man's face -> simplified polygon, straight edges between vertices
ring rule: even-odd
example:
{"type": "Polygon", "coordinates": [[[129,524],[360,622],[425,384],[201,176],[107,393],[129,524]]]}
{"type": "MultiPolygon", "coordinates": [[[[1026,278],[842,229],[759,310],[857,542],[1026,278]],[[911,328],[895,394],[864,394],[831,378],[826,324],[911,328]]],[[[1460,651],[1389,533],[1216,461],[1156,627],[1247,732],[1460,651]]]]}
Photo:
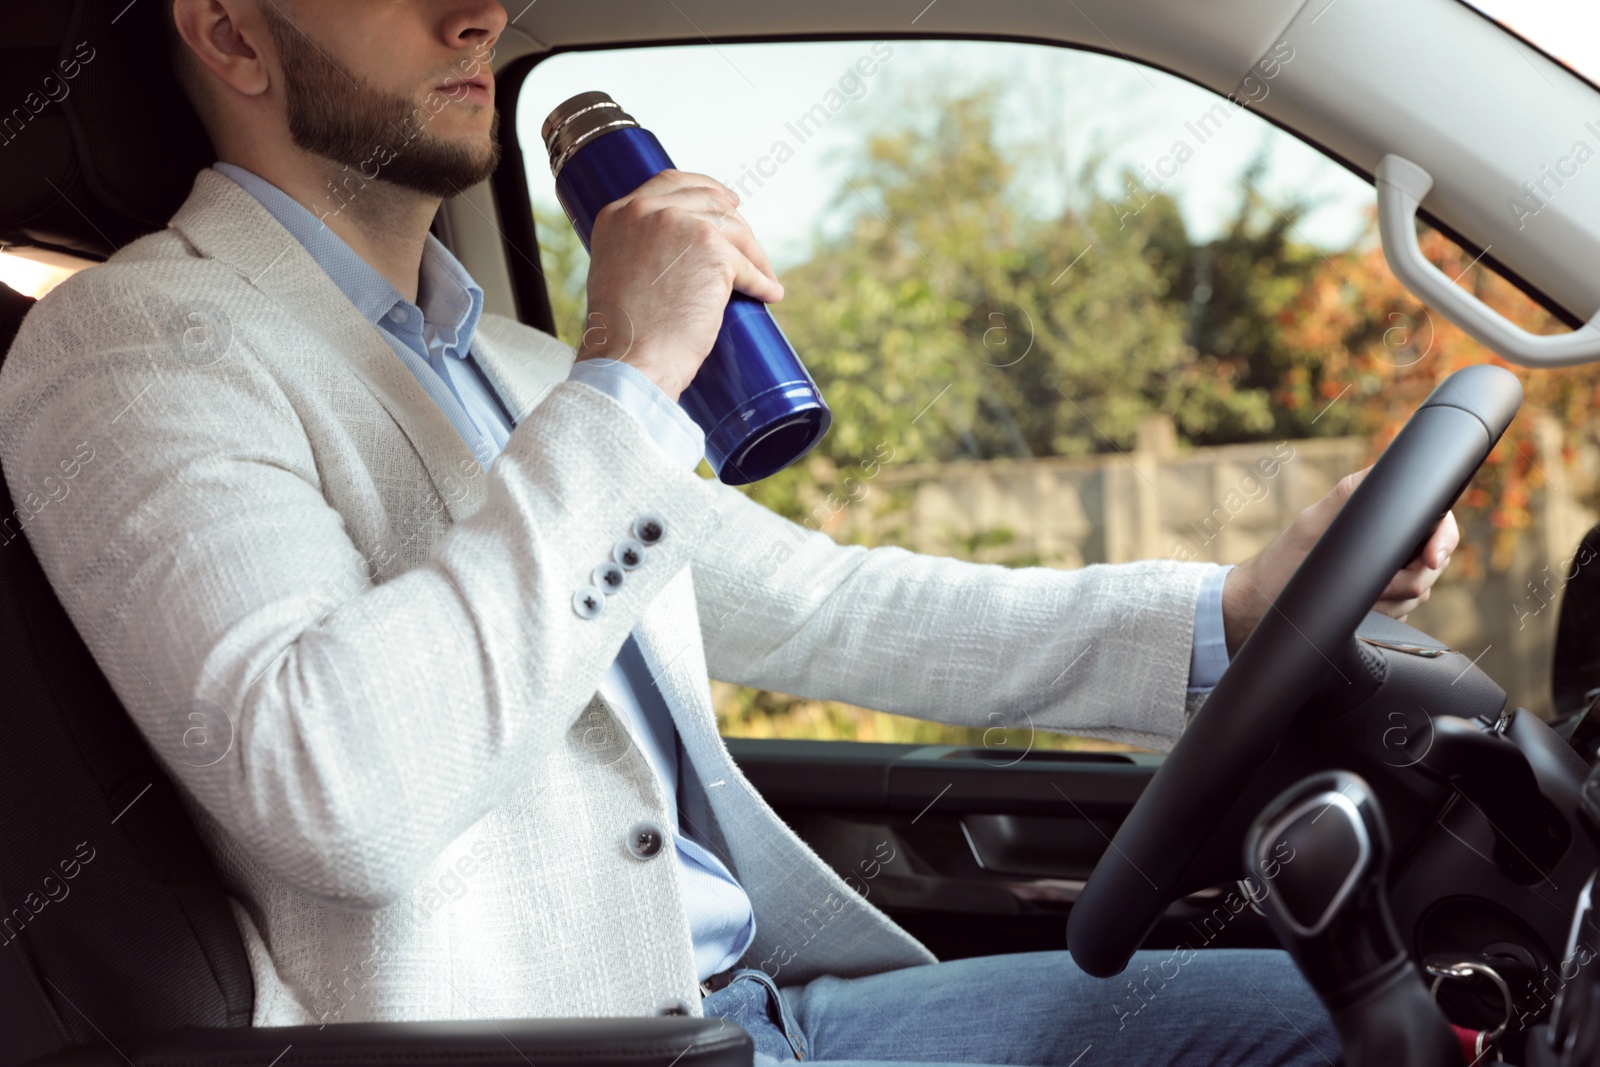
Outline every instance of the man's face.
{"type": "MultiPolygon", "coordinates": [[[[435,196],[449,197],[489,177],[500,158],[490,59],[492,45],[504,23],[504,11],[496,4],[474,24],[484,30],[469,47],[449,47],[439,35],[438,3],[338,4],[337,11],[303,3],[291,10],[278,0],[264,0],[259,8],[269,28],[283,68],[289,130],[293,142],[301,148],[374,178],[435,196]]],[[[462,22],[443,22],[452,30],[462,22]]]]}

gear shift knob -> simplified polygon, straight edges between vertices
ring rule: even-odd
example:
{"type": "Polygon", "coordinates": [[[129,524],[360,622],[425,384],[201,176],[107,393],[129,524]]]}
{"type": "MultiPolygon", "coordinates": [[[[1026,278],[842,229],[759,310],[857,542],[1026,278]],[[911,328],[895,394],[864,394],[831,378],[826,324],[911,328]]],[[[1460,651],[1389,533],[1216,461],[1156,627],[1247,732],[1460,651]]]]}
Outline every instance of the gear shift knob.
{"type": "Polygon", "coordinates": [[[1378,799],[1364,780],[1351,772],[1331,771],[1309,776],[1274,799],[1255,820],[1245,838],[1245,866],[1264,894],[1260,904],[1272,928],[1332,1016],[1350,1067],[1384,1064],[1396,1067],[1443,1067],[1462,1063],[1460,1046],[1426,988],[1394,926],[1385,888],[1391,843],[1378,799]]]}
{"type": "Polygon", "coordinates": [[[1361,777],[1337,771],[1311,776],[1285,792],[1261,813],[1247,835],[1247,867],[1268,894],[1262,905],[1276,933],[1296,959],[1308,981],[1332,1010],[1348,1002],[1404,960],[1405,954],[1388,909],[1384,883],[1390,849],[1386,825],[1376,798],[1361,777]]]}

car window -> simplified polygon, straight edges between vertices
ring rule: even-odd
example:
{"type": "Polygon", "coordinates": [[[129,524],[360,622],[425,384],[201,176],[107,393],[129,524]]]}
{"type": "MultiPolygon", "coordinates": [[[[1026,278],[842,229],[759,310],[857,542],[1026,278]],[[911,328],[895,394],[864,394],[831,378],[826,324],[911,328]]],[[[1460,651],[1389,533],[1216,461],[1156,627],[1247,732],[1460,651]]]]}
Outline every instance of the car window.
{"type": "MultiPolygon", "coordinates": [[[[745,491],[777,512],[846,543],[883,544],[1016,567],[1063,567],[1163,557],[1236,563],[1262,548],[1296,513],[1375,457],[1419,401],[1450,371],[1495,357],[1409,295],[1386,268],[1377,236],[1373,187],[1254,112],[1296,51],[1280,40],[1230,98],[1116,57],[1014,42],[895,40],[678,47],[560,54],[532,69],[517,119],[559,334],[578,343],[587,258],[558,206],[537,131],[551,107],[577,92],[601,88],[659,137],[679,168],[707,173],[740,192],[742,213],[771,255],[788,295],[772,309],[835,412],[831,433],[805,461],[745,491]]],[[[1593,371],[1529,372],[1516,368],[1529,395],[1522,414],[1457,509],[1464,540],[1432,599],[1408,621],[1475,658],[1520,704],[1550,715],[1550,660],[1559,596],[1580,537],[1594,520],[1593,371]]],[[[974,730],[712,683],[725,735],[1103,748],[1103,743],[1012,728],[974,730]]],[[[1452,277],[1527,329],[1556,333],[1567,327],[1442,234],[1423,228],[1423,250],[1452,277]]]]}

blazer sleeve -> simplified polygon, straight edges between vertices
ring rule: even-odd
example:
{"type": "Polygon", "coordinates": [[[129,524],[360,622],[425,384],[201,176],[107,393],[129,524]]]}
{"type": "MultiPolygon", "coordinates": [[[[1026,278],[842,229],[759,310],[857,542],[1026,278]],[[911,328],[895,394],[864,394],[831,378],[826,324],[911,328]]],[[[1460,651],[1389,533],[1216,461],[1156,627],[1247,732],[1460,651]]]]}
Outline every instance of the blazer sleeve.
{"type": "Polygon", "coordinates": [[[18,506],[0,538],[24,532],[52,586],[123,704],[179,784],[254,858],[302,891],[346,907],[377,908],[398,899],[445,846],[527,782],[581,714],[643,609],[719,521],[708,484],[669,459],[619,403],[587,385],[563,381],[518,425],[490,473],[486,503],[435,543],[425,564],[378,584],[328,500],[306,429],[278,383],[235,328],[234,351],[209,366],[185,361],[152,325],[178,321],[176,304],[145,281],[137,266],[111,264],[76,275],[42,300],[25,322],[0,379],[0,462],[18,506]],[[653,512],[664,520],[664,535],[594,618],[580,617],[572,597],[638,516],[653,512]],[[225,756],[193,759],[190,730],[210,715],[212,729],[231,732],[225,756]],[[93,455],[64,476],[82,442],[93,455]]]}
{"type": "Polygon", "coordinates": [[[1167,751],[1183,730],[1196,599],[1209,564],[1162,561],[1093,565],[1072,571],[1045,567],[1012,568],[914,553],[898,547],[845,546],[777,515],[730,487],[716,486],[723,522],[695,557],[693,569],[709,674],[721,680],[813,699],[826,699],[963,726],[1053,729],[1167,751]]]}

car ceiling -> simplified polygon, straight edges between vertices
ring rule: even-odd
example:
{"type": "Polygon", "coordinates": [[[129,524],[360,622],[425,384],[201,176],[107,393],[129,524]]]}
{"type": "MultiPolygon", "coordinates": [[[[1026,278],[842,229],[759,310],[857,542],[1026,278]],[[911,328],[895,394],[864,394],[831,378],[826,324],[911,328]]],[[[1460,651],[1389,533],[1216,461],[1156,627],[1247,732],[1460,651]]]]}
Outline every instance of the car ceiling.
{"type": "Polygon", "coordinates": [[[1201,4],[1179,0],[878,0],[810,0],[803,4],[725,0],[680,0],[647,4],[610,0],[557,4],[504,0],[512,19],[497,50],[496,68],[550,49],[648,43],[690,44],[805,35],[880,37],[969,36],[1031,40],[1088,48],[1158,66],[1225,95],[1237,91],[1252,68],[1281,40],[1295,49],[1256,110],[1369,176],[1385,153],[1397,153],[1426,168],[1436,181],[1422,208],[1583,320],[1600,311],[1600,91],[1456,0],[1222,0],[1201,4]],[[1536,215],[1519,219],[1507,201],[1518,196],[1531,208],[1522,183],[1540,178],[1581,139],[1598,154],[1545,198],[1536,215]]]}

